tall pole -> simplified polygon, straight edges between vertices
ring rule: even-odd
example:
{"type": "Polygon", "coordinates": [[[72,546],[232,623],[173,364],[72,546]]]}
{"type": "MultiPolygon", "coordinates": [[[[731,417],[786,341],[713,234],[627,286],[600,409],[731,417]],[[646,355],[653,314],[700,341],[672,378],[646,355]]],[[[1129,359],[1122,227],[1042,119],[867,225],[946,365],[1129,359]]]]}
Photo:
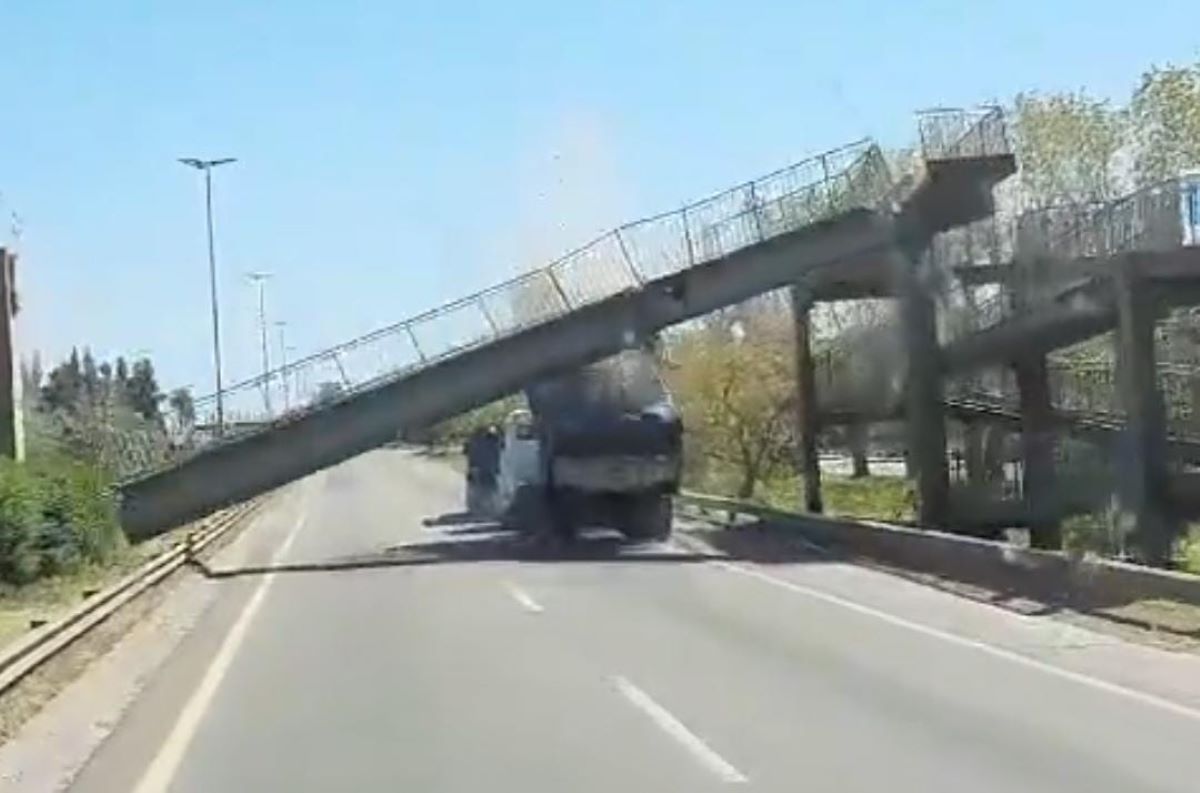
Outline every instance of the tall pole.
{"type": "Polygon", "coordinates": [[[265,410],[268,418],[272,415],[270,396],[270,368],[267,325],[265,307],[265,282],[271,277],[271,273],[261,272],[248,273],[249,278],[258,286],[258,303],[262,368],[262,390],[265,410]]]}
{"type": "Polygon", "coordinates": [[[288,380],[287,363],[287,348],[285,336],[286,321],[279,320],[274,323],[278,330],[280,363],[280,367],[284,405],[284,412],[290,411],[290,389],[288,380]]]}
{"type": "Polygon", "coordinates": [[[206,217],[210,286],[210,299],[213,343],[214,373],[216,396],[216,428],[218,437],[224,434],[224,414],[219,309],[215,252],[211,172],[214,167],[235,162],[237,158],[226,158],[207,160],[192,158],[181,158],[178,162],[204,172],[205,179],[206,217]]]}

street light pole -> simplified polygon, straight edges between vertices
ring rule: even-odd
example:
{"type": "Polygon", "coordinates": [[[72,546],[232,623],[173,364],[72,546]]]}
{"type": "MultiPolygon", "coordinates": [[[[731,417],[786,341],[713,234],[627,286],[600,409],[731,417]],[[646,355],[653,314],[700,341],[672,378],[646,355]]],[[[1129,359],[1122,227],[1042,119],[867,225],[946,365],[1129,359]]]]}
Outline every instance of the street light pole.
{"type": "Polygon", "coordinates": [[[178,162],[204,172],[205,179],[206,217],[210,283],[210,293],[216,396],[216,428],[218,437],[224,434],[223,389],[219,315],[213,222],[212,187],[211,171],[215,167],[235,162],[237,158],[227,158],[204,160],[193,158],[180,158],[178,162]]]}
{"type": "Polygon", "coordinates": [[[288,378],[289,374],[287,370],[287,349],[285,335],[286,321],[278,320],[274,324],[278,331],[281,378],[285,413],[290,411],[290,390],[288,378]]]}
{"type": "Polygon", "coordinates": [[[272,414],[270,396],[270,369],[265,302],[265,283],[273,274],[265,272],[254,272],[246,274],[248,278],[257,285],[262,366],[262,389],[265,409],[268,420],[272,414]]]}

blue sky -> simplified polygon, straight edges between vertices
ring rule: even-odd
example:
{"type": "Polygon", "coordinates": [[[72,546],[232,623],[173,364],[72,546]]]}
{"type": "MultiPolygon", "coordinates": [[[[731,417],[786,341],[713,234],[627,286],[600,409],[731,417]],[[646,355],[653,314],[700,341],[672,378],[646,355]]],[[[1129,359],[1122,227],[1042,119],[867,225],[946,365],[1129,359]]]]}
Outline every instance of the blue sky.
{"type": "MultiPolygon", "coordinates": [[[[914,109],[1008,98],[1020,90],[1085,89],[1121,100],[1148,65],[1200,58],[1190,3],[1077,1],[743,2],[574,2],[434,3],[211,0],[207,3],[0,1],[0,184],[4,214],[20,214],[23,345],[54,359],[76,343],[105,354],[151,352],[164,385],[212,390],[202,194],[199,176],[174,162],[180,156],[237,156],[241,161],[217,173],[217,225],[227,380],[252,375],[257,364],[254,295],[243,273],[271,270],[268,312],[289,322],[290,343],[305,353],[402,318],[521,270],[624,220],[665,209],[868,133],[893,146],[911,141],[914,109]]],[[[6,220],[0,240],[12,243],[6,220]]]]}

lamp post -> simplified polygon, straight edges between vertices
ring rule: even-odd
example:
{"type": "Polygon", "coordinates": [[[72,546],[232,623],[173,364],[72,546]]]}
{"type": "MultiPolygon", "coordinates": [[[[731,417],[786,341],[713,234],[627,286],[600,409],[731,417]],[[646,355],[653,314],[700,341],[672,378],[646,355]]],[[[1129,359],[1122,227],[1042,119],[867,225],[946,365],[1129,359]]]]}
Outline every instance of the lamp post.
{"type": "Polygon", "coordinates": [[[286,343],[285,330],[288,322],[282,320],[273,322],[278,331],[280,366],[280,374],[282,382],[282,388],[285,413],[290,411],[290,387],[288,378],[289,374],[287,370],[287,353],[289,349],[286,343]]]}
{"type": "Polygon", "coordinates": [[[178,162],[204,172],[206,204],[206,220],[209,266],[214,367],[215,371],[217,436],[224,435],[223,391],[218,298],[213,226],[212,183],[211,173],[213,168],[236,162],[236,158],[225,158],[204,160],[195,158],[180,158],[178,162]]]}
{"type": "Polygon", "coordinates": [[[258,291],[258,315],[260,334],[262,372],[262,390],[265,410],[268,420],[272,415],[270,396],[270,368],[267,324],[265,308],[265,283],[273,274],[266,272],[253,272],[246,275],[257,287],[258,291]]]}

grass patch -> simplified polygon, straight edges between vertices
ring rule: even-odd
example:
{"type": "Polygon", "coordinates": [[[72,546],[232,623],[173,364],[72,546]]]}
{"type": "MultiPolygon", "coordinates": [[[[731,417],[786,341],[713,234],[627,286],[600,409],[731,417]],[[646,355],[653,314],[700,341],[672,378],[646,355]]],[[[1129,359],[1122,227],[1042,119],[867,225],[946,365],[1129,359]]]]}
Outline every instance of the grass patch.
{"type": "MultiPolygon", "coordinates": [[[[908,480],[894,477],[869,476],[857,478],[823,475],[822,480],[822,494],[826,514],[832,516],[891,522],[911,522],[915,517],[915,497],[912,485],[908,480]]],[[[782,510],[803,512],[801,494],[802,488],[799,479],[789,473],[760,483],[751,501],[782,510]]],[[[737,478],[733,471],[709,471],[703,476],[690,479],[685,486],[696,491],[718,495],[735,496],[737,478]]]]}
{"type": "Polygon", "coordinates": [[[1200,524],[1192,524],[1189,528],[1187,536],[1182,543],[1181,566],[1187,572],[1200,575],[1200,524]]]}
{"type": "Polygon", "coordinates": [[[150,559],[162,553],[182,538],[190,528],[185,526],[157,536],[136,545],[126,545],[109,555],[105,562],[85,562],[65,571],[23,584],[0,582],[0,646],[4,646],[29,631],[32,620],[53,620],[83,601],[85,592],[102,589],[114,583],[150,559]]]}

